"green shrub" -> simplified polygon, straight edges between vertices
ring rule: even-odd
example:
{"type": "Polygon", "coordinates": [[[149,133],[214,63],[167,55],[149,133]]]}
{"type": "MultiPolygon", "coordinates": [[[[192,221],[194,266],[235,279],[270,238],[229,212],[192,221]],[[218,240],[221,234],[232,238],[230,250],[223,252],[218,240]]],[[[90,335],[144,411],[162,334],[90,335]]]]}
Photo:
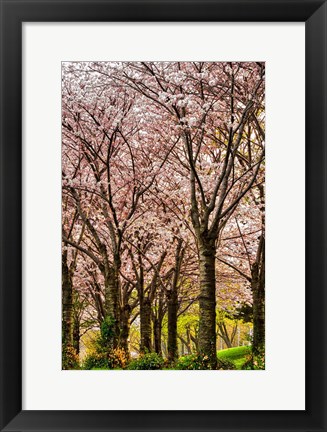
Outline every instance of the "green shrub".
{"type": "Polygon", "coordinates": [[[130,370],[160,370],[164,366],[164,362],[163,358],[156,353],[149,353],[145,354],[141,354],[139,358],[132,360],[129,364],[127,368],[130,370]]]}
{"type": "Polygon", "coordinates": [[[101,325],[100,332],[101,336],[102,344],[105,345],[109,346],[111,344],[114,337],[115,327],[115,320],[111,315],[107,315],[109,316],[106,316],[101,325]]]}
{"type": "Polygon", "coordinates": [[[101,352],[91,351],[93,352],[88,353],[84,360],[82,365],[83,369],[90,370],[95,368],[104,369],[109,369],[108,356],[106,352],[101,352]]]}
{"type": "Polygon", "coordinates": [[[128,357],[126,353],[123,349],[119,348],[111,349],[109,350],[103,347],[96,346],[96,348],[88,352],[88,353],[84,360],[83,365],[83,369],[89,370],[94,369],[125,369],[127,365],[128,357]]]}
{"type": "Polygon", "coordinates": [[[204,356],[197,354],[194,354],[185,356],[179,358],[176,364],[176,369],[179,370],[199,370],[210,369],[209,359],[208,356],[204,356]]]}

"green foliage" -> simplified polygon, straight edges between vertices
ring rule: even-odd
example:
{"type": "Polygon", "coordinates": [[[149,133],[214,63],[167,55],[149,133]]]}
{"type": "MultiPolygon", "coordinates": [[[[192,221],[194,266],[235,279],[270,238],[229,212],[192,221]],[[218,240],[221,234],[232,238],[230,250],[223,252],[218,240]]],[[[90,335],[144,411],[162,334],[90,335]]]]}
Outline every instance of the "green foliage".
{"type": "MultiPolygon", "coordinates": [[[[175,369],[180,370],[212,370],[210,363],[209,357],[205,355],[195,354],[184,356],[179,358],[176,364],[175,369]]],[[[216,370],[232,370],[236,368],[233,363],[226,359],[223,360],[218,358],[217,361],[217,365],[216,370]]]]}
{"type": "Polygon", "coordinates": [[[104,351],[100,352],[98,351],[94,351],[88,354],[85,358],[83,365],[83,369],[89,370],[94,369],[122,369],[126,368],[127,362],[127,358],[126,354],[124,350],[120,348],[116,348],[108,352],[104,351]]]}
{"type": "Polygon", "coordinates": [[[265,368],[265,351],[266,350],[262,349],[257,353],[252,353],[247,357],[246,362],[242,365],[242,370],[264,370],[265,368]]]}
{"type": "Polygon", "coordinates": [[[248,357],[251,353],[251,347],[249,346],[239,346],[241,347],[237,347],[218,351],[217,356],[219,361],[223,361],[221,362],[227,361],[232,363],[236,368],[237,369],[241,369],[243,365],[247,360],[248,357]]]}
{"type": "Polygon", "coordinates": [[[193,355],[189,355],[181,357],[177,361],[175,369],[180,370],[206,370],[211,369],[209,359],[209,358],[210,357],[197,354],[191,354],[193,355]]]}
{"type": "Polygon", "coordinates": [[[183,314],[178,317],[178,332],[184,331],[186,327],[198,327],[199,319],[199,309],[198,304],[195,303],[188,309],[186,313],[183,314]]]}
{"type": "Polygon", "coordinates": [[[87,350],[87,354],[84,360],[82,365],[83,369],[89,370],[94,368],[109,369],[108,360],[107,349],[103,342],[101,334],[98,334],[95,338],[93,342],[91,347],[87,350]]]}
{"type": "Polygon", "coordinates": [[[177,330],[179,335],[180,334],[186,336],[186,332],[187,330],[191,330],[193,336],[196,331],[197,333],[199,322],[199,308],[197,304],[193,304],[187,311],[187,312],[178,317],[177,330]]]}
{"type": "Polygon", "coordinates": [[[113,348],[111,343],[115,335],[115,319],[109,315],[105,317],[105,318],[100,327],[100,334],[97,335],[83,362],[83,368],[88,370],[93,369],[124,369],[127,364],[128,357],[125,351],[120,348],[113,348]]]}
{"type": "Polygon", "coordinates": [[[211,369],[209,358],[208,356],[200,354],[192,354],[186,356],[180,357],[177,361],[175,368],[175,369],[180,370],[202,370],[211,369]]]}
{"type": "Polygon", "coordinates": [[[64,370],[79,369],[79,359],[78,355],[76,351],[73,347],[68,345],[69,346],[63,346],[62,349],[62,369],[64,370]]]}
{"type": "Polygon", "coordinates": [[[107,345],[111,342],[114,336],[115,330],[115,320],[111,315],[107,315],[101,325],[101,330],[100,328],[102,341],[107,345]]]}
{"type": "Polygon", "coordinates": [[[149,353],[141,355],[140,356],[140,357],[130,362],[127,368],[130,370],[158,370],[162,369],[164,365],[164,361],[163,358],[156,353],[149,353]]]}
{"type": "Polygon", "coordinates": [[[93,351],[88,354],[85,358],[82,365],[83,369],[89,370],[94,369],[109,369],[108,358],[106,352],[99,352],[93,351]]]}
{"type": "Polygon", "coordinates": [[[83,363],[83,368],[88,370],[93,369],[122,369],[126,368],[128,360],[127,352],[121,348],[116,348],[112,349],[107,347],[101,333],[95,339],[91,347],[88,351],[83,363]]]}

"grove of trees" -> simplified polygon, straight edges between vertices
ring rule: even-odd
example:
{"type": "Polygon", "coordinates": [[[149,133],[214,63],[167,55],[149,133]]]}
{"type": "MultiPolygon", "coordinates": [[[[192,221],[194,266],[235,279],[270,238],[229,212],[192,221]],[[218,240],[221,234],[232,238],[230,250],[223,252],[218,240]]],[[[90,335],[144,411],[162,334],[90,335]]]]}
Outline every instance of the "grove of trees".
{"type": "Polygon", "coordinates": [[[199,368],[220,369],[217,351],[239,345],[251,345],[251,359],[264,354],[265,332],[265,63],[259,62],[68,62],[62,64],[62,348],[64,369],[79,368],[86,365],[104,368],[146,368],[147,361],[159,368],[181,368],[185,356],[199,368]]]}

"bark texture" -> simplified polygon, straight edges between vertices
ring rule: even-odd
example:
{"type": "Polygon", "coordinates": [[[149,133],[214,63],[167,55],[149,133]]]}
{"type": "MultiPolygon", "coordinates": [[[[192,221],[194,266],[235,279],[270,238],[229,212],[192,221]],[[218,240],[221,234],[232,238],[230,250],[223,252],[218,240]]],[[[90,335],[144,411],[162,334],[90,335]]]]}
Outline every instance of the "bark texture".
{"type": "Polygon", "coordinates": [[[260,241],[258,250],[257,259],[252,268],[252,282],[251,284],[253,296],[253,351],[257,352],[264,349],[265,343],[265,240],[262,234],[260,241]]]}
{"type": "Polygon", "coordinates": [[[155,311],[153,314],[153,333],[154,345],[154,349],[157,354],[161,356],[162,354],[162,346],[161,342],[162,336],[162,324],[165,313],[164,306],[163,295],[162,291],[160,291],[158,300],[155,305],[155,311]]]}
{"type": "Polygon", "coordinates": [[[177,359],[178,355],[177,334],[177,313],[178,309],[177,294],[176,290],[172,290],[168,295],[168,358],[169,362],[173,362],[177,359]]]}
{"type": "Polygon", "coordinates": [[[144,298],[140,306],[140,324],[141,338],[140,351],[143,353],[152,352],[151,333],[151,303],[148,298],[144,298]]]}
{"type": "Polygon", "coordinates": [[[208,356],[211,368],[215,369],[217,364],[216,343],[216,289],[215,266],[215,242],[211,240],[207,241],[202,241],[199,245],[200,278],[200,292],[199,301],[200,315],[199,324],[198,343],[199,353],[208,356]]]}
{"type": "Polygon", "coordinates": [[[80,323],[78,319],[76,319],[74,320],[73,331],[73,347],[75,350],[77,355],[79,355],[80,351],[80,323]]]}
{"type": "Polygon", "coordinates": [[[154,350],[158,355],[162,355],[161,342],[161,323],[158,317],[155,317],[153,321],[153,326],[154,346],[154,350]]]}
{"type": "Polygon", "coordinates": [[[73,288],[71,275],[69,267],[67,261],[67,253],[65,250],[62,255],[62,341],[63,347],[72,345],[73,325],[73,288]]]}
{"type": "Polygon", "coordinates": [[[183,240],[180,237],[177,242],[174,270],[171,286],[171,289],[167,292],[168,324],[168,358],[169,362],[175,362],[178,357],[177,330],[178,308],[178,295],[179,279],[185,250],[182,247],[183,240]]]}
{"type": "Polygon", "coordinates": [[[129,340],[130,322],[131,307],[127,304],[123,308],[120,315],[120,339],[119,344],[122,349],[128,354],[129,350],[128,341],[129,340]]]}
{"type": "Polygon", "coordinates": [[[107,342],[109,348],[116,348],[119,344],[120,329],[119,327],[120,321],[119,292],[119,280],[117,270],[113,267],[109,267],[105,273],[105,311],[106,317],[109,317],[112,321],[112,334],[110,338],[107,342]]]}

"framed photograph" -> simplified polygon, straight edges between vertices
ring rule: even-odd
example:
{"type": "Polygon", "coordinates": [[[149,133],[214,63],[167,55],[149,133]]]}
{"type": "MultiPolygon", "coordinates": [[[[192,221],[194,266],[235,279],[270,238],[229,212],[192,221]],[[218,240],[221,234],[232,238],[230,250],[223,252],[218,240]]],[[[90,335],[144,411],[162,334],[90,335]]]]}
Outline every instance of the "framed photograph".
{"type": "Polygon", "coordinates": [[[1,341],[1,430],[184,431],[217,430],[326,431],[326,301],[325,289],[326,148],[326,1],[137,1],[1,1],[1,341]]]}

